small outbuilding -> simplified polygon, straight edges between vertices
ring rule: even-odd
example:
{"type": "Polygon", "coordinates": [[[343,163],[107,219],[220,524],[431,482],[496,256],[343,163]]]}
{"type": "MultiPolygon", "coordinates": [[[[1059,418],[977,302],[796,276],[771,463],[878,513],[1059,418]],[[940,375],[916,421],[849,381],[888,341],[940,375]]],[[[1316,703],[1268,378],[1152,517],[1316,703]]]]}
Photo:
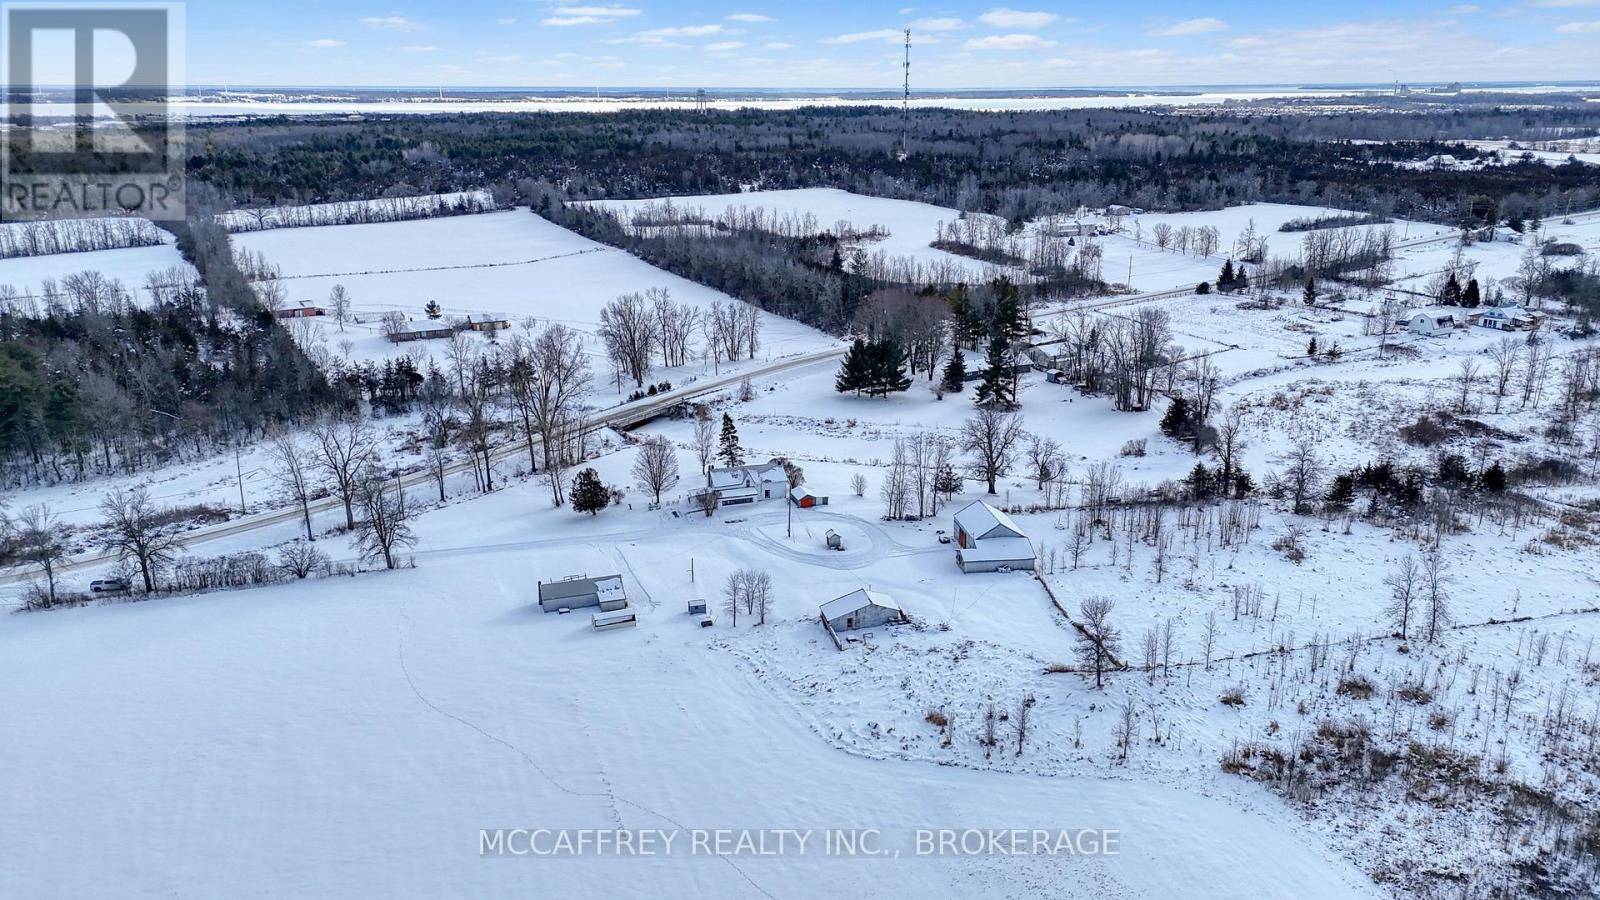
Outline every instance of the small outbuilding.
{"type": "Polygon", "coordinates": [[[821,619],[831,631],[836,632],[903,623],[907,621],[906,614],[893,599],[884,594],[859,589],[821,605],[821,619]]]}
{"type": "Polygon", "coordinates": [[[687,608],[688,614],[705,616],[708,612],[708,602],[704,599],[692,599],[688,601],[687,608]]]}
{"type": "Polygon", "coordinates": [[[791,503],[800,508],[810,508],[828,505],[828,497],[817,495],[802,485],[790,489],[788,497],[791,503]]]}
{"type": "Polygon", "coordinates": [[[1407,315],[1407,327],[1410,332],[1426,336],[1441,336],[1449,334],[1459,326],[1455,311],[1431,308],[1410,311],[1407,315]]]}
{"type": "Polygon", "coordinates": [[[994,572],[1002,569],[1019,570],[1034,570],[1036,562],[1036,554],[1028,537],[1008,514],[982,501],[976,501],[962,509],[954,516],[954,540],[958,565],[963,573],[994,572]]]}
{"type": "Polygon", "coordinates": [[[632,627],[637,626],[637,620],[634,610],[630,608],[624,608],[619,610],[598,612],[592,615],[592,626],[594,630],[601,631],[632,627]]]}
{"type": "Polygon", "coordinates": [[[833,550],[841,550],[845,549],[843,539],[841,535],[833,529],[828,529],[825,534],[825,544],[828,549],[833,550]]]}
{"type": "Polygon", "coordinates": [[[297,306],[280,308],[274,312],[274,316],[279,319],[286,319],[325,316],[326,312],[325,308],[303,303],[297,306]]]}
{"type": "Polygon", "coordinates": [[[539,604],[545,613],[568,609],[598,607],[602,612],[620,610],[627,606],[627,600],[621,575],[591,577],[574,575],[555,582],[540,582],[537,587],[539,604]]]}

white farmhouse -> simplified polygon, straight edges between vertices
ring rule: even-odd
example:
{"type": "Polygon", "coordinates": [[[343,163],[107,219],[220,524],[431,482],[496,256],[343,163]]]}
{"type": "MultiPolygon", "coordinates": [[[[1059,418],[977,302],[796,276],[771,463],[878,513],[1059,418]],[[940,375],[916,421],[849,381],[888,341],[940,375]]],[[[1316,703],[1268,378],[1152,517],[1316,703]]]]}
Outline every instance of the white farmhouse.
{"type": "Polygon", "coordinates": [[[1537,321],[1537,316],[1519,306],[1504,306],[1485,309],[1478,319],[1478,324],[1482,327],[1503,331],[1514,331],[1532,329],[1537,321]]]}
{"type": "Polygon", "coordinates": [[[1000,571],[1001,568],[1034,570],[1036,555],[1029,539],[1010,516],[982,501],[976,501],[957,512],[954,518],[954,540],[958,565],[964,573],[1000,571]]]}
{"type": "Polygon", "coordinates": [[[1438,308],[1426,308],[1411,311],[1406,314],[1407,327],[1410,332],[1426,336],[1442,336],[1450,333],[1459,325],[1455,311],[1438,308]]]}
{"type": "Polygon", "coordinates": [[[789,489],[787,472],[781,462],[773,460],[763,464],[709,469],[705,491],[716,495],[719,507],[751,504],[772,499],[782,499],[788,496],[789,489]]]}

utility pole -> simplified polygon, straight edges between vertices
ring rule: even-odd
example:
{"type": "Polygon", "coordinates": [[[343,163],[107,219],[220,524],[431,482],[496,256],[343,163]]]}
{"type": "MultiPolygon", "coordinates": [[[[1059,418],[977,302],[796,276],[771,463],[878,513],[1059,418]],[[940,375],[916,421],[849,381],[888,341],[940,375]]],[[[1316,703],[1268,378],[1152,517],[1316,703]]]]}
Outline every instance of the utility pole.
{"type": "Polygon", "coordinates": [[[910,86],[910,64],[911,32],[908,27],[904,32],[904,51],[903,72],[904,72],[900,145],[897,157],[899,161],[905,161],[908,157],[909,104],[910,86]]]}
{"type": "Polygon", "coordinates": [[[237,445],[235,448],[236,464],[236,477],[239,491],[240,501],[241,516],[246,515],[246,505],[242,477],[242,467],[240,450],[237,445]]]}

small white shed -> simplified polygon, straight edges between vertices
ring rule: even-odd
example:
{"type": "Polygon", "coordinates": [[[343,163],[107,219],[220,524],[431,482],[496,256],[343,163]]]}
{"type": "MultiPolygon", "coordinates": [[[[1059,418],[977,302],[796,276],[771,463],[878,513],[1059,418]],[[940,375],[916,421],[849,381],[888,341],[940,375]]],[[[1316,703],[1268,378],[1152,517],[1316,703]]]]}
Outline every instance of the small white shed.
{"type": "Polygon", "coordinates": [[[859,589],[821,605],[821,619],[834,632],[907,622],[905,613],[893,599],[884,594],[859,589]]]}
{"type": "Polygon", "coordinates": [[[1456,314],[1452,311],[1431,308],[1410,311],[1407,316],[1407,327],[1410,332],[1426,336],[1442,336],[1451,333],[1458,325],[1456,314]]]}

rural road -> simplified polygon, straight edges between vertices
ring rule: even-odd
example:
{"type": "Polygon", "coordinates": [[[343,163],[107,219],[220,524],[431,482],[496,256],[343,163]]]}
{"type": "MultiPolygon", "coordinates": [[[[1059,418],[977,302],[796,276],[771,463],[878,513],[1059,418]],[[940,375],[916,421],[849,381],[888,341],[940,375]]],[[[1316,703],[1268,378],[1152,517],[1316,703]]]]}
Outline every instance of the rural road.
{"type": "MultiPolygon", "coordinates": [[[[732,387],[748,378],[758,378],[841,358],[848,348],[840,346],[771,361],[755,368],[696,382],[655,396],[602,410],[591,417],[588,428],[627,428],[653,419],[679,403],[732,387]]],[[[191,546],[234,536],[296,520],[303,515],[298,506],[292,505],[201,528],[186,534],[185,540],[191,546]]],[[[117,557],[113,553],[97,552],[74,557],[56,567],[58,576],[109,563],[117,557]]],[[[0,585],[15,584],[38,575],[31,565],[0,574],[0,585]]],[[[491,452],[496,461],[526,452],[526,443],[516,440],[500,445],[491,452]]],[[[431,482],[434,476],[427,469],[400,474],[399,481],[407,488],[431,482]]],[[[312,502],[309,509],[313,515],[340,508],[341,502],[336,494],[312,502]]],[[[469,458],[452,463],[446,470],[447,476],[471,471],[474,461],[469,458]]]]}

